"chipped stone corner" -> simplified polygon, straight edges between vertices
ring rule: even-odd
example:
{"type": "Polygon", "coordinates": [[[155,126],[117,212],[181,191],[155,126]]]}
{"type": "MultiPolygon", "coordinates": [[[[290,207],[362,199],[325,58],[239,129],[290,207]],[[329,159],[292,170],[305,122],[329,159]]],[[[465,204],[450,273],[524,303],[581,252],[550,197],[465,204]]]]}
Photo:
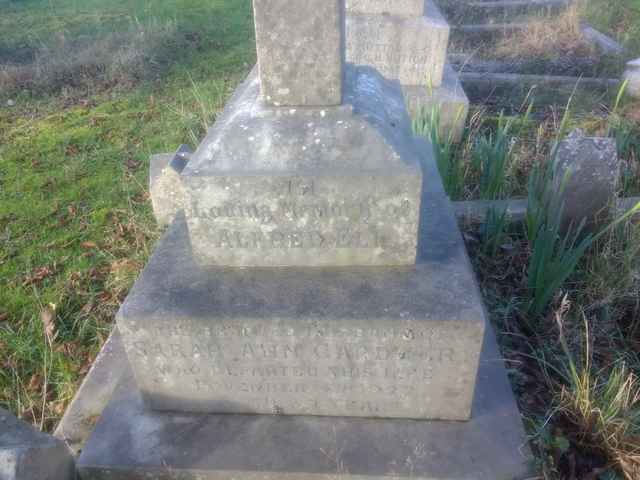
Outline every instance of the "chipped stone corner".
{"type": "Polygon", "coordinates": [[[154,214],[160,227],[168,226],[173,220],[177,212],[183,209],[184,201],[184,190],[181,179],[181,174],[191,157],[192,153],[188,146],[182,144],[174,154],[162,154],[152,155],[150,161],[150,193],[154,214]]]}

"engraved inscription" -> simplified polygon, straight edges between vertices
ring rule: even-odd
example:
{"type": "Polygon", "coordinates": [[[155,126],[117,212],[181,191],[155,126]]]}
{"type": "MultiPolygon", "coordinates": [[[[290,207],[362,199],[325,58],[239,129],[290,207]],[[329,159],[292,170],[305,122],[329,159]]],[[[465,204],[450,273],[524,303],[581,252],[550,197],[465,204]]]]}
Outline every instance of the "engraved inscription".
{"type": "Polygon", "coordinates": [[[466,361],[466,354],[449,341],[443,341],[442,331],[423,327],[384,327],[366,326],[348,327],[308,325],[276,325],[265,323],[226,322],[213,326],[178,321],[174,324],[155,328],[147,339],[134,342],[128,346],[129,353],[139,358],[148,369],[147,374],[156,386],[171,385],[171,378],[177,378],[197,395],[218,402],[236,402],[263,411],[285,413],[293,411],[330,413],[336,409],[357,414],[376,414],[392,409],[401,409],[417,397],[424,396],[429,385],[439,382],[466,361]]]}
{"type": "MultiPolygon", "coordinates": [[[[407,242],[398,237],[398,231],[403,232],[406,224],[413,231],[417,218],[417,205],[398,192],[379,196],[355,194],[342,197],[334,191],[327,193],[317,181],[310,179],[288,178],[275,182],[254,199],[231,199],[225,195],[218,202],[215,195],[207,195],[191,201],[187,208],[187,217],[197,222],[211,248],[228,250],[241,249],[251,250],[310,249],[322,250],[343,249],[386,249],[398,242],[407,242]]],[[[410,234],[408,239],[413,239],[414,235],[410,234]]]]}

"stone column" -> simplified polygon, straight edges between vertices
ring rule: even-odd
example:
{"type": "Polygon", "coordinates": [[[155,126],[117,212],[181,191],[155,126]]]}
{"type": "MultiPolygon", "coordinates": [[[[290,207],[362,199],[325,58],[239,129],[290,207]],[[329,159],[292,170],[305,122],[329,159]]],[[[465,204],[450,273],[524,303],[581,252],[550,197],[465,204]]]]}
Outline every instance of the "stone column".
{"type": "Polygon", "coordinates": [[[254,0],[257,50],[262,92],[266,103],[276,106],[338,106],[342,100],[343,55],[342,49],[343,9],[342,0],[295,0],[296,4],[294,9],[291,0],[254,0]]]}

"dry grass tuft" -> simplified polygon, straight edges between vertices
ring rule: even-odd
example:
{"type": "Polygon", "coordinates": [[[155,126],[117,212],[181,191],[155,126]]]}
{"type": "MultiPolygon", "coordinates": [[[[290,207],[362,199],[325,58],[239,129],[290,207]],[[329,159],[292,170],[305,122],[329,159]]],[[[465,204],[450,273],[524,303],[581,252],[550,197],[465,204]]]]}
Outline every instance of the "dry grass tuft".
{"type": "Polygon", "coordinates": [[[640,381],[624,362],[620,362],[613,366],[607,375],[604,371],[594,372],[588,324],[585,318],[585,348],[583,365],[579,366],[572,355],[563,330],[563,318],[569,308],[566,296],[561,306],[555,314],[560,332],[560,342],[567,358],[569,374],[568,383],[560,388],[558,414],[573,427],[574,442],[582,448],[604,456],[624,474],[626,480],[638,480],[640,473],[640,381]]]}
{"type": "Polygon", "coordinates": [[[116,85],[128,87],[153,74],[154,67],[157,67],[157,58],[162,56],[162,51],[176,35],[176,26],[174,22],[159,23],[151,22],[146,25],[134,24],[126,31],[106,34],[98,38],[90,37],[67,38],[64,34],[60,34],[53,45],[43,45],[33,50],[27,58],[7,59],[4,63],[0,63],[0,92],[11,92],[23,90],[42,92],[56,92],[67,89],[84,88],[88,90],[98,90],[116,85]]]}
{"type": "Polygon", "coordinates": [[[496,47],[496,52],[501,56],[508,58],[551,57],[556,58],[562,56],[592,56],[596,54],[595,47],[585,37],[581,29],[581,6],[576,2],[560,15],[553,17],[547,17],[531,20],[526,29],[505,36],[496,47]]]}

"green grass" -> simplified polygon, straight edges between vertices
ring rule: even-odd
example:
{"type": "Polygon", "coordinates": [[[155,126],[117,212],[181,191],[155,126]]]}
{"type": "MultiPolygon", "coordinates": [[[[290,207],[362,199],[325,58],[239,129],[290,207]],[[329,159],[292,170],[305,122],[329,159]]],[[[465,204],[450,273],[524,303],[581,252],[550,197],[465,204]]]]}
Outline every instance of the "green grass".
{"type": "Polygon", "coordinates": [[[628,50],[628,56],[632,58],[640,57],[640,0],[618,0],[611,2],[604,0],[587,0],[586,5],[585,14],[588,21],[596,28],[622,43],[628,50]]]}
{"type": "Polygon", "coordinates": [[[171,25],[170,36],[152,44],[139,65],[145,75],[119,83],[117,75],[106,82],[98,75],[86,75],[71,89],[54,83],[49,89],[0,90],[0,404],[48,430],[53,427],[110,329],[114,313],[149,254],[158,233],[147,200],[149,154],[174,151],[181,142],[195,144],[231,92],[255,61],[251,0],[118,0],[0,1],[0,65],[27,61],[18,57],[56,42],[64,34],[70,56],[79,52],[74,40],[88,35],[83,44],[100,41],[104,35],[131,31],[132,25],[171,25]],[[6,106],[10,99],[16,106],[6,106]]]}

